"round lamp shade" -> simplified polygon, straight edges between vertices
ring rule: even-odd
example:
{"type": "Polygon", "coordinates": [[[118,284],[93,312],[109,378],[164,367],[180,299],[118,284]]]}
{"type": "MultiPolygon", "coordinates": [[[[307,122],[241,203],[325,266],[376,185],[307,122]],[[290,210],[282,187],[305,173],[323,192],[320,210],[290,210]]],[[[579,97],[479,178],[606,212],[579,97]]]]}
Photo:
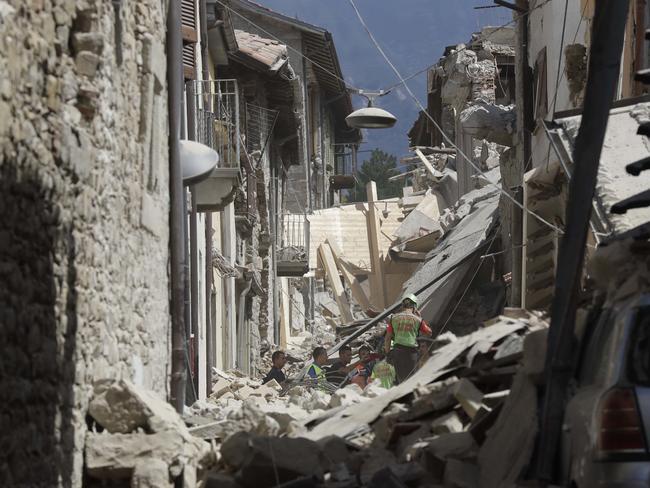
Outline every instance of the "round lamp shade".
{"type": "Polygon", "coordinates": [[[370,129],[391,128],[397,121],[396,117],[387,111],[376,107],[367,107],[356,110],[346,117],[346,123],[352,128],[363,129],[365,128],[370,129]]]}
{"type": "Polygon", "coordinates": [[[180,159],[182,171],[183,184],[187,186],[197,183],[206,178],[216,166],[219,161],[219,155],[215,150],[203,144],[194,141],[186,140],[180,140],[180,159]]]}

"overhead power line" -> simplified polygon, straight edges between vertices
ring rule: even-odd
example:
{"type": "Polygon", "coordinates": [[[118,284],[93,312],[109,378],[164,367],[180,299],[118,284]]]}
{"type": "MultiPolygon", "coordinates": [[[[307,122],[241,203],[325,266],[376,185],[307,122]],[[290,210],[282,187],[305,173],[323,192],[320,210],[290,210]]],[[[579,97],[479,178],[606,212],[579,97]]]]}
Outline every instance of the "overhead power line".
{"type": "MultiPolygon", "coordinates": [[[[471,160],[452,140],[428,112],[406,83],[400,72],[394,65],[384,51],[367,25],[356,5],[354,0],[348,0],[363,27],[378,51],[403,84],[412,99],[448,143],[452,147],[481,175],[486,176],[484,171],[471,160]]],[[[525,212],[534,217],[540,222],[560,234],[564,233],[561,229],[549,222],[532,210],[528,209],[497,184],[493,183],[486,177],[489,185],[495,188],[508,199],[525,212]]],[[[551,1],[547,0],[542,4],[536,8],[551,1]]]]}

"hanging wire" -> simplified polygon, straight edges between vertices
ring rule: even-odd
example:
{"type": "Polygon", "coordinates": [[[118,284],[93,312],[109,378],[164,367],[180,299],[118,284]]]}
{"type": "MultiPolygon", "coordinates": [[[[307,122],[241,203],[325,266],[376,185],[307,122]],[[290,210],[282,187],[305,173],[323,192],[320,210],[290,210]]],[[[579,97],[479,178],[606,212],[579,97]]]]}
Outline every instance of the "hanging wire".
{"type": "MultiPolygon", "coordinates": [[[[285,44],[287,48],[342,83],[350,90],[356,92],[362,90],[348,82],[340,76],[332,72],[300,51],[287,44],[278,37],[260,26],[241,13],[235,10],[222,0],[215,0],[221,5],[229,11],[246,22],[250,25],[258,29],[272,39],[285,44]]],[[[500,26],[496,27],[493,33],[497,32],[513,25],[521,18],[542,7],[554,0],[545,0],[528,11],[515,16],[512,20],[500,26]]],[[[429,65],[410,75],[405,78],[401,78],[400,81],[386,88],[381,91],[388,92],[402,85],[407,81],[427,71],[431,68],[437,65],[437,62],[429,65]]],[[[460,52],[470,48],[466,46],[457,51],[460,52]]]]}
{"type": "Polygon", "coordinates": [[[246,147],[249,154],[253,154],[256,150],[260,152],[255,163],[258,167],[270,139],[278,117],[279,111],[263,107],[250,103],[246,103],[246,147]]]}
{"type": "MultiPolygon", "coordinates": [[[[514,16],[512,20],[495,28],[492,32],[493,34],[511,26],[517,23],[520,19],[536,10],[541,8],[553,0],[545,0],[545,1],[529,10],[514,16]]],[[[385,91],[390,91],[404,84],[411,79],[438,65],[438,61],[425,67],[414,73],[383,89],[385,91]]],[[[465,46],[455,51],[458,53],[469,50],[471,46],[465,46]]]]}
{"type": "Polygon", "coordinates": [[[344,84],[344,86],[354,91],[360,91],[360,89],[352,85],[336,74],[332,72],[290,45],[283,41],[273,34],[260,26],[242,14],[231,7],[222,0],[215,0],[221,5],[229,11],[270,37],[270,38],[279,42],[286,46],[287,48],[308,61],[312,64],[338,80],[344,84]]]}
{"type": "MultiPolygon", "coordinates": [[[[448,143],[452,147],[480,174],[487,178],[484,171],[478,166],[457,146],[428,112],[406,83],[403,84],[412,99],[448,143]]],[[[400,79],[403,81],[403,77],[397,68],[393,64],[377,41],[374,35],[370,30],[353,0],[348,0],[369,37],[386,62],[400,79]]],[[[535,218],[542,223],[560,234],[564,233],[562,230],[520,203],[511,195],[498,185],[488,181],[488,185],[495,188],[508,199],[510,200],[518,207],[535,218]]],[[[553,0],[547,0],[543,3],[538,8],[553,0]]]]}

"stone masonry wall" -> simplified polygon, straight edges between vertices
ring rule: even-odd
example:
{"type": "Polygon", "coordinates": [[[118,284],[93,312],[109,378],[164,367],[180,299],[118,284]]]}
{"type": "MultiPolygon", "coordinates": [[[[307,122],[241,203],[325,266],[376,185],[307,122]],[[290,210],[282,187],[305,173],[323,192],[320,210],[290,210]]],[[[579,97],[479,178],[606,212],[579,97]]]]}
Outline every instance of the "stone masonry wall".
{"type": "Polygon", "coordinates": [[[0,486],[25,487],[81,486],[87,403],[93,380],[108,377],[124,377],[166,396],[169,370],[168,182],[164,37],[164,1],[123,2],[116,8],[110,0],[0,0],[0,281],[0,397],[0,486]]]}

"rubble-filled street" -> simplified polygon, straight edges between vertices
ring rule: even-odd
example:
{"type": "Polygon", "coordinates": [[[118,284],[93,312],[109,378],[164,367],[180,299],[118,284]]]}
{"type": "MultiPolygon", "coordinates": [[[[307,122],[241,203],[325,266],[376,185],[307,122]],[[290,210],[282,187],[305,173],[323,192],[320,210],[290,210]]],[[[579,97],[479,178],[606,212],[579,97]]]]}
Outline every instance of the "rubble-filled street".
{"type": "Polygon", "coordinates": [[[162,0],[0,0],[0,488],[641,488],[650,486],[650,39],[650,4],[645,0],[407,0],[162,0]]]}

